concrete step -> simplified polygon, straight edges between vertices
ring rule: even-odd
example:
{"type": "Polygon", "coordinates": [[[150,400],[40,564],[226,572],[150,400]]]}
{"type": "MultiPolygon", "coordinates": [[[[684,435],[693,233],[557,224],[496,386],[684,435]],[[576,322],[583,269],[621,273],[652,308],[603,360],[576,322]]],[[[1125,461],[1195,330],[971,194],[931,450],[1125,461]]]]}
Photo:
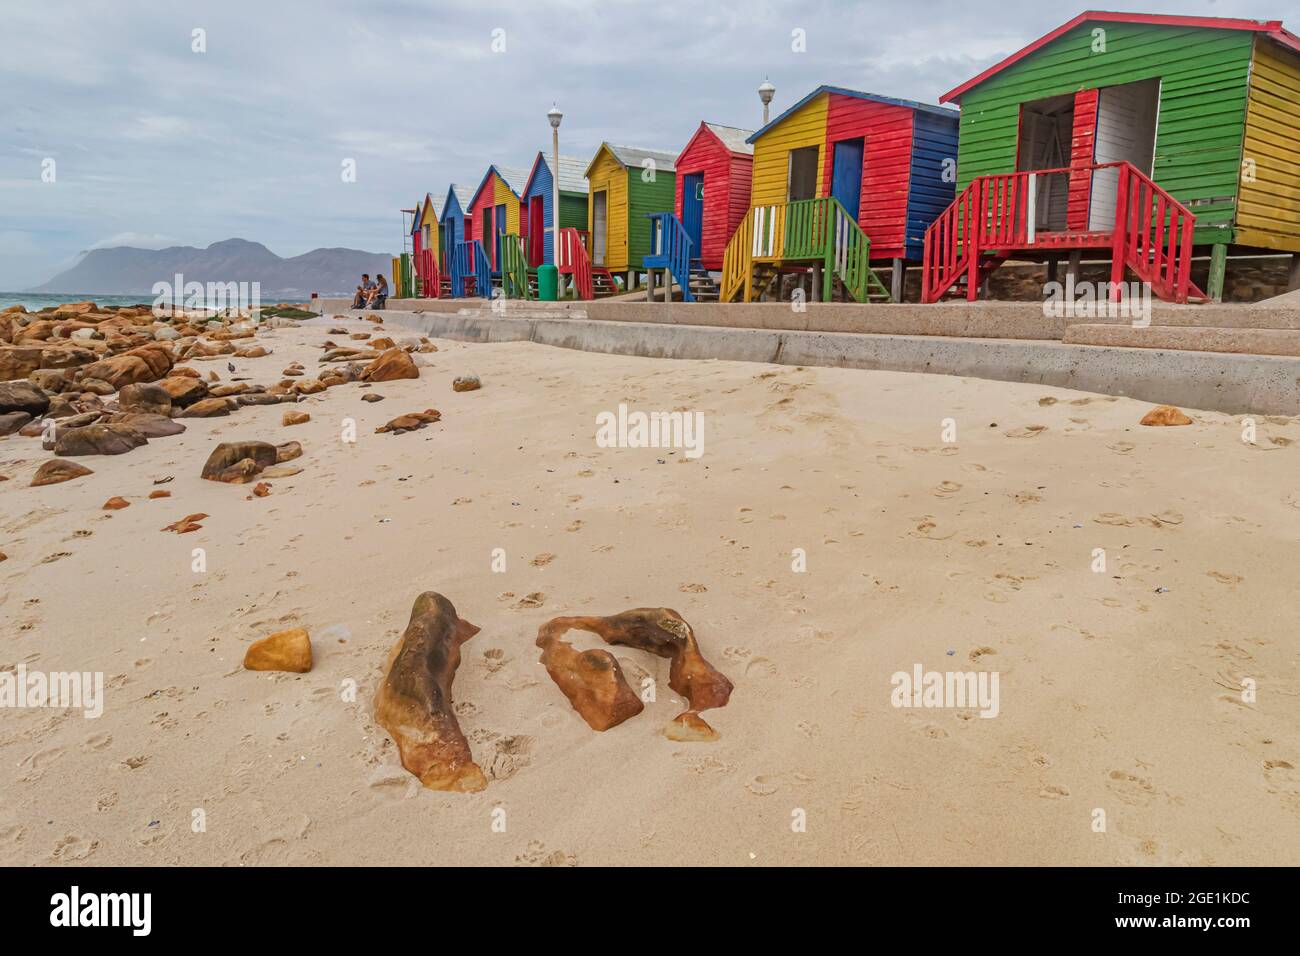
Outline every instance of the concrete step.
{"type": "Polygon", "coordinates": [[[1300,330],[1294,329],[1175,326],[1155,326],[1138,327],[1115,324],[1074,324],[1066,328],[1062,341],[1067,344],[1159,349],[1300,357],[1300,330]]]}

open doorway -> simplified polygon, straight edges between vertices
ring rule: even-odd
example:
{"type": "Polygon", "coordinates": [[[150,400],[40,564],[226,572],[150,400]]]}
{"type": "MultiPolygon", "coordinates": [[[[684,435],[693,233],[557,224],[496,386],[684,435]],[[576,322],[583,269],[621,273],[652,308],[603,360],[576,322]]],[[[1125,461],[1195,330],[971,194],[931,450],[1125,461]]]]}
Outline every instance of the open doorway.
{"type": "MultiPolygon", "coordinates": [[[[1149,177],[1152,173],[1160,95],[1160,79],[1153,79],[1122,85],[1102,88],[1099,92],[1094,158],[1095,163],[1127,162],[1149,177]]],[[[1109,168],[1096,171],[1093,178],[1089,220],[1089,230],[1109,232],[1115,228],[1119,168],[1109,168]]]]}
{"type": "Polygon", "coordinates": [[[607,211],[607,191],[601,190],[592,193],[592,222],[591,251],[593,265],[604,266],[606,259],[607,211]]]}
{"type": "MultiPolygon", "coordinates": [[[[1059,169],[1070,166],[1071,144],[1074,121],[1074,95],[1067,94],[1021,104],[1021,110],[1017,165],[1018,172],[1059,169]]],[[[1066,231],[1068,218],[1069,173],[1054,173],[1037,177],[1035,229],[1041,232],[1066,231]]]]}
{"type": "Polygon", "coordinates": [[[820,168],[820,148],[815,146],[792,149],[789,154],[788,189],[788,201],[792,202],[817,198],[817,179],[820,168]]]}

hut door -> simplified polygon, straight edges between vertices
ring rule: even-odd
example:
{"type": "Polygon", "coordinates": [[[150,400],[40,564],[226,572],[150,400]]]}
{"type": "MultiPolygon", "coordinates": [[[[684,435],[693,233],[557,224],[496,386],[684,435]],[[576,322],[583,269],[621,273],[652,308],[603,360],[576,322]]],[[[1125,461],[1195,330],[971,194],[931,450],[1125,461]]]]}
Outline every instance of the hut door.
{"type": "Polygon", "coordinates": [[[592,194],[592,262],[598,266],[604,266],[606,258],[607,208],[607,191],[599,191],[592,194]]]}
{"type": "Polygon", "coordinates": [[[683,187],[682,223],[688,236],[693,244],[692,251],[692,258],[700,258],[702,253],[702,231],[704,176],[702,172],[684,175],[683,187]]]}
{"type": "Polygon", "coordinates": [[[536,267],[542,264],[545,254],[545,244],[543,208],[543,196],[532,196],[528,212],[530,244],[529,262],[531,266],[536,267]]]}
{"type": "Polygon", "coordinates": [[[864,138],[858,138],[837,142],[833,145],[833,163],[831,195],[838,200],[852,219],[857,222],[860,206],[861,187],[863,175],[864,138]]]}
{"type": "Polygon", "coordinates": [[[494,270],[501,270],[501,257],[502,237],[505,232],[507,223],[506,204],[496,205],[494,218],[496,224],[494,242],[495,246],[494,253],[494,270]]]}
{"type": "MultiPolygon", "coordinates": [[[[1100,89],[1098,99],[1094,162],[1099,164],[1126,161],[1148,176],[1152,171],[1161,81],[1154,79],[1100,89]]],[[[1109,232],[1114,229],[1119,172],[1118,168],[1113,167],[1095,171],[1093,178],[1089,223],[1089,230],[1109,232]]]]}
{"type": "Polygon", "coordinates": [[[1036,217],[1036,230],[1040,232],[1058,232],[1067,229],[1069,189],[1069,174],[1065,169],[1070,166],[1074,118],[1074,96],[1069,94],[1022,104],[1019,132],[1017,171],[1063,170],[1037,176],[1036,217]]]}

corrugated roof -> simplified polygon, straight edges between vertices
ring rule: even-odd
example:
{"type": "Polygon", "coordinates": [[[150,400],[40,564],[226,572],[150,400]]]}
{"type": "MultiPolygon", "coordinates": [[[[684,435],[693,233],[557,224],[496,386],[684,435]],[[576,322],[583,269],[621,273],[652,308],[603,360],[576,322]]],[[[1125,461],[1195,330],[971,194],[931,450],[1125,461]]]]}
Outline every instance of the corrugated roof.
{"type": "Polygon", "coordinates": [[[610,150],[617,160],[626,167],[641,167],[648,158],[653,161],[656,169],[668,172],[675,172],[676,154],[664,151],[604,143],[601,145],[610,150]]]}
{"type": "Polygon", "coordinates": [[[826,85],[821,85],[750,136],[748,140],[751,144],[770,129],[782,122],[790,115],[804,106],[815,97],[823,93],[835,94],[918,110],[937,115],[958,119],[960,115],[957,110],[913,101],[900,99],[854,90],[826,85]]]}
{"type": "Polygon", "coordinates": [[[503,166],[494,164],[491,168],[495,169],[515,194],[521,197],[529,177],[530,169],[510,166],[503,166]]]}
{"type": "MultiPolygon", "coordinates": [[[[585,174],[587,161],[577,157],[561,155],[559,159],[560,166],[559,187],[562,192],[586,194],[590,191],[585,174]]],[[[543,162],[549,171],[551,166],[550,155],[543,151],[539,151],[535,158],[521,196],[531,188],[537,170],[543,162]]]]}
{"type": "Polygon", "coordinates": [[[459,184],[453,184],[449,187],[448,194],[450,195],[454,194],[458,204],[463,212],[468,211],[469,201],[472,195],[470,188],[459,184]]]}
{"type": "Polygon", "coordinates": [[[1151,25],[1249,31],[1263,34],[1286,48],[1300,52],[1300,39],[1284,29],[1282,21],[1249,20],[1245,19],[1096,11],[1085,11],[1066,23],[1001,61],[965,83],[944,94],[939,102],[957,101],[967,92],[999,72],[1035,52],[1081,24],[1088,22],[1113,22],[1151,25]]]}
{"type": "Polygon", "coordinates": [[[730,151],[747,155],[753,155],[753,145],[747,141],[755,131],[737,128],[713,123],[705,122],[704,125],[717,136],[730,151]]]}

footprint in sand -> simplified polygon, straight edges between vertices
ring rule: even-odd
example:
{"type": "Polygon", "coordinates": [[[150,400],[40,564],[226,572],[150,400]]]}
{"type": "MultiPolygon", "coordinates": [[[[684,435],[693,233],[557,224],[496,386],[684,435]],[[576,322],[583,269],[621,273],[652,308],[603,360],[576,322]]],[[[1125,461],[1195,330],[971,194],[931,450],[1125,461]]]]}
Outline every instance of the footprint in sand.
{"type": "Polygon", "coordinates": [[[99,848],[99,842],[72,835],[67,835],[57,841],[53,850],[50,855],[50,859],[56,862],[72,862],[84,860],[91,856],[99,848]]]}
{"type": "Polygon", "coordinates": [[[770,678],[777,676],[779,672],[774,662],[767,658],[762,656],[751,659],[745,666],[745,677],[770,678]]]}
{"type": "Polygon", "coordinates": [[[1136,806],[1148,805],[1156,796],[1156,792],[1151,780],[1118,770],[1108,772],[1106,786],[1124,802],[1136,806]]]}
{"type": "Polygon", "coordinates": [[[1032,438],[1037,437],[1047,430],[1047,426],[1039,425],[1028,425],[1018,428],[1009,430],[1003,433],[1007,438],[1032,438]]]}
{"type": "Polygon", "coordinates": [[[104,733],[97,733],[89,736],[83,741],[81,746],[84,751],[89,752],[94,752],[101,751],[111,745],[113,738],[110,734],[104,733]]]}
{"type": "Polygon", "coordinates": [[[578,858],[574,855],[561,850],[548,851],[542,842],[534,840],[529,842],[525,851],[515,857],[515,864],[519,866],[540,867],[574,867],[578,865],[578,858]]]}
{"type": "Polygon", "coordinates": [[[534,567],[542,568],[555,561],[556,555],[549,553],[542,553],[535,556],[529,563],[534,567]]]}
{"type": "Polygon", "coordinates": [[[757,775],[744,785],[747,791],[757,796],[768,796],[776,793],[779,788],[778,777],[763,775],[757,775]]]}
{"type": "Polygon", "coordinates": [[[945,480],[938,485],[932,493],[938,497],[949,497],[961,490],[962,485],[956,482],[945,480]]]}
{"type": "Polygon", "coordinates": [[[531,753],[535,739],[526,735],[500,736],[493,744],[493,750],[483,763],[483,767],[488,777],[494,780],[506,780],[531,763],[531,753]]]}
{"type": "Polygon", "coordinates": [[[1043,798],[1050,799],[1055,799],[1068,798],[1071,794],[1067,787],[1060,785],[1047,785],[1041,788],[1038,795],[1043,798]]]}
{"type": "Polygon", "coordinates": [[[978,662],[983,656],[996,655],[996,649],[986,646],[981,646],[973,649],[969,652],[968,657],[971,662],[978,662]]]}

